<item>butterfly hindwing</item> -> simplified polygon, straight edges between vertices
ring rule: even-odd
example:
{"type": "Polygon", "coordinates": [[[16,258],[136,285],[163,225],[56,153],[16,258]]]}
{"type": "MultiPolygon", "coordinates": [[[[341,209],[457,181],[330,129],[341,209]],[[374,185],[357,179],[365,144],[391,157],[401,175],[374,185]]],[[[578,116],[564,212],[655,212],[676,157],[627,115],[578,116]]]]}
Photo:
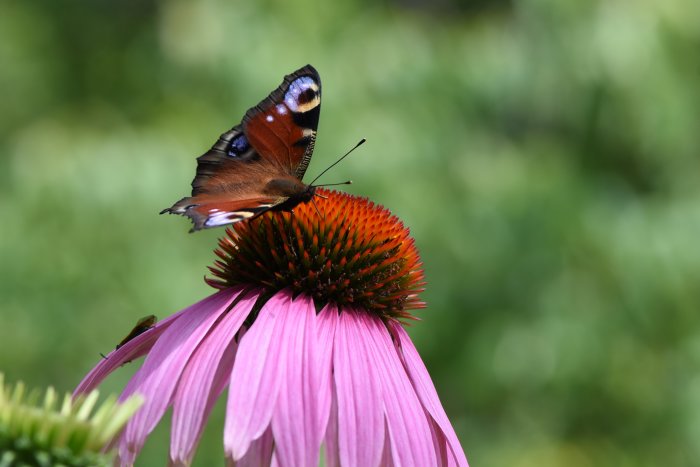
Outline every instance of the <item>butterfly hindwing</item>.
{"type": "Polygon", "coordinates": [[[221,186],[226,181],[221,179],[227,173],[245,173],[246,166],[252,163],[260,164],[260,156],[250,144],[244,133],[241,125],[237,125],[219,137],[218,141],[203,155],[197,158],[197,168],[196,175],[192,182],[192,196],[220,191],[225,188],[221,186]]]}
{"type": "Polygon", "coordinates": [[[247,111],[241,123],[220,136],[210,150],[198,158],[197,172],[192,184],[192,195],[182,199],[163,212],[185,215],[193,221],[193,230],[228,224],[251,218],[276,207],[289,208],[310,198],[313,188],[303,184],[301,180],[309,163],[314,147],[320,111],[321,84],[319,75],[313,67],[307,65],[284,78],[280,86],[256,106],[247,111]]]}
{"type": "Polygon", "coordinates": [[[278,204],[278,198],[249,198],[238,200],[230,200],[230,198],[221,196],[205,196],[198,200],[199,204],[189,207],[185,213],[192,220],[194,225],[193,230],[215,227],[229,224],[252,218],[263,213],[278,204]]]}

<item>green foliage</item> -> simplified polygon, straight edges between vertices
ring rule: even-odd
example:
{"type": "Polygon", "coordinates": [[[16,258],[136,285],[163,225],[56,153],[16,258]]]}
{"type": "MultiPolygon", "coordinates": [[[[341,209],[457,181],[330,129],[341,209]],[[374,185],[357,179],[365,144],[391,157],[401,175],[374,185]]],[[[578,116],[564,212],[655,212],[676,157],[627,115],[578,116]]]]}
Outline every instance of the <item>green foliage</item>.
{"type": "Polygon", "coordinates": [[[109,466],[112,458],[102,451],[110,440],[120,431],[143,402],[137,397],[131,398],[123,403],[116,403],[116,396],[105,400],[93,414],[98,398],[97,390],[73,400],[67,393],[58,407],[59,397],[53,388],[47,389],[41,403],[39,391],[26,392],[24,384],[6,385],[0,372],[0,467],[26,466],[57,467],[109,466]]]}
{"type": "MultiPolygon", "coordinates": [[[[700,456],[700,318],[700,157],[700,2],[689,0],[540,0],[364,3],[357,0],[322,2],[183,0],[106,2],[9,0],[0,16],[0,212],[3,223],[0,232],[0,368],[12,378],[68,389],[146,313],[164,317],[212,292],[202,281],[221,230],[189,234],[186,220],[155,214],[187,193],[197,157],[295,68],[311,62],[322,75],[324,90],[318,141],[308,176],[314,176],[363,136],[369,143],[323,178],[328,182],[354,179],[350,190],[384,204],[411,227],[426,266],[428,307],[411,330],[473,465],[692,466],[700,456]]],[[[195,465],[216,465],[221,460],[221,404],[203,438],[195,465]]],[[[146,446],[142,465],[160,465],[167,454],[168,427],[162,427],[146,446]]],[[[137,365],[135,361],[106,382],[107,390],[119,390],[137,365]]]]}

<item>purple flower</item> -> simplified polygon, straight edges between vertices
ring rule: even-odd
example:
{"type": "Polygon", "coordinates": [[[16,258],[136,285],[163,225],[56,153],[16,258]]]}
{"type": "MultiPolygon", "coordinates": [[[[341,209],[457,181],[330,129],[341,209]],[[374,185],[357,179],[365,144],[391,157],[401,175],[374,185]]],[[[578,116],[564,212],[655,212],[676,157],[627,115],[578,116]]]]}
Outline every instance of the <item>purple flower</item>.
{"type": "Polygon", "coordinates": [[[466,457],[440,402],[428,372],[399,320],[411,317],[406,310],[425,306],[417,297],[424,282],[415,246],[403,224],[386,210],[363,199],[326,190],[319,190],[325,198],[318,198],[318,211],[307,203],[296,207],[294,213],[269,213],[249,222],[236,224],[220,242],[219,260],[212,271],[217,278],[208,281],[220,291],[168,318],[124,344],[99,363],[78,386],[76,394],[92,390],[114,369],[131,360],[146,355],[144,364],[125,388],[121,399],[140,393],[146,401],[117,440],[120,464],[131,465],[149,435],[170,405],[173,409],[170,457],[174,465],[189,465],[202,430],[217,398],[228,388],[227,412],[223,439],[227,461],[243,465],[317,466],[323,451],[327,466],[405,465],[410,466],[455,465],[467,466],[466,457]]]}

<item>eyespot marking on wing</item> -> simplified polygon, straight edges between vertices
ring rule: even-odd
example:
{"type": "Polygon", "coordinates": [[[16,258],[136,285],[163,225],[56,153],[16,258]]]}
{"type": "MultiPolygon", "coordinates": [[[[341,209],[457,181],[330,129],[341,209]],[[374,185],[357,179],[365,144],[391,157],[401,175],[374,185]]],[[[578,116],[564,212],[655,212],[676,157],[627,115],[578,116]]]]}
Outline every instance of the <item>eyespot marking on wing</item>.
{"type": "Polygon", "coordinates": [[[250,144],[244,134],[240,134],[231,140],[227,152],[228,155],[235,158],[240,157],[250,148],[250,144]]]}
{"type": "Polygon", "coordinates": [[[293,81],[290,85],[284,97],[284,101],[286,105],[292,112],[299,113],[303,113],[315,108],[320,104],[319,86],[310,76],[302,76],[293,81]]]}

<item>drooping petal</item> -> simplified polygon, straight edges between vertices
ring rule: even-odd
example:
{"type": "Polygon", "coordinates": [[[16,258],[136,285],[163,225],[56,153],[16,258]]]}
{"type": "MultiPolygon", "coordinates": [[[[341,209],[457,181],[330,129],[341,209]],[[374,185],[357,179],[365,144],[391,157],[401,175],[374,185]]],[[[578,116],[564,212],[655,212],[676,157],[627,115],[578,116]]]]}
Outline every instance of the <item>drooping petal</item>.
{"type": "Polygon", "coordinates": [[[219,380],[228,382],[233,364],[233,340],[257,299],[259,294],[252,294],[242,299],[228,312],[221,319],[201,343],[190,359],[180,379],[173,401],[173,411],[170,454],[172,462],[187,465],[190,461],[205,422],[212,405],[218,395],[217,391],[222,384],[215,385],[215,377],[219,375],[219,380]]]}
{"type": "Polygon", "coordinates": [[[232,373],[227,405],[224,435],[224,444],[226,455],[237,462],[246,452],[251,442],[262,435],[270,423],[277,399],[282,376],[285,370],[284,365],[285,360],[280,358],[281,343],[284,337],[279,330],[283,315],[288,312],[291,302],[291,294],[287,291],[282,291],[270,298],[260,311],[255,321],[240,342],[232,373]]]}
{"type": "Polygon", "coordinates": [[[453,465],[456,465],[456,461],[449,447],[446,439],[442,431],[429,414],[426,415],[430,418],[430,426],[433,444],[437,460],[437,466],[441,467],[445,467],[453,465]]]}
{"type": "Polygon", "coordinates": [[[195,307],[199,306],[201,302],[184,309],[173,315],[158,323],[151,329],[135,337],[119,348],[109,353],[106,358],[101,359],[99,363],[87,374],[79,384],[74,391],[73,396],[91,391],[97,387],[109,374],[121,366],[125,363],[140,357],[148,353],[157,340],[170,325],[182,314],[195,307]]]}
{"type": "Polygon", "coordinates": [[[316,324],[317,328],[316,363],[318,383],[317,382],[318,391],[317,393],[319,440],[325,435],[331,409],[333,381],[332,373],[333,349],[333,345],[338,319],[338,308],[333,304],[327,304],[317,316],[316,324]]]}
{"type": "Polygon", "coordinates": [[[121,438],[119,448],[119,458],[122,463],[131,464],[143,445],[146,437],[154,428],[171,402],[172,395],[186,363],[201,341],[239,293],[241,289],[221,291],[200,302],[197,307],[191,307],[170,325],[153,347],[143,365],[129,383],[119,399],[124,400],[136,392],[145,398],[144,405],[129,422],[121,438]]]}
{"type": "Polygon", "coordinates": [[[452,453],[456,460],[457,465],[467,467],[468,463],[463,449],[445,412],[429,374],[419,354],[405,330],[399,323],[390,323],[391,329],[399,344],[403,363],[409,376],[416,393],[424,407],[442,431],[446,439],[452,453]]]}
{"type": "Polygon", "coordinates": [[[437,464],[430,430],[429,419],[426,415],[394,347],[389,331],[381,320],[377,317],[365,313],[359,316],[364,329],[363,336],[371,342],[373,348],[372,357],[377,369],[382,386],[382,396],[391,443],[393,462],[398,465],[431,466],[437,464]]]}
{"type": "Polygon", "coordinates": [[[335,391],[331,390],[331,407],[328,420],[326,433],[324,439],[324,443],[326,467],[340,467],[340,458],[338,444],[338,432],[337,401],[335,391]]]}
{"type": "Polygon", "coordinates": [[[317,354],[316,345],[317,336],[315,307],[312,299],[300,294],[291,304],[286,312],[278,317],[281,341],[279,358],[285,360],[277,403],[272,418],[272,429],[275,442],[275,455],[281,465],[305,467],[318,464],[322,430],[317,425],[319,419],[317,401],[319,383],[316,373],[317,354]]]}
{"type": "Polygon", "coordinates": [[[385,431],[385,440],[381,458],[379,465],[379,467],[393,467],[394,465],[392,454],[391,443],[389,434],[387,428],[385,431]]]}
{"type": "Polygon", "coordinates": [[[361,322],[361,316],[364,312],[359,313],[352,310],[343,310],[339,317],[336,330],[333,354],[334,381],[338,407],[338,449],[341,466],[373,466],[378,464],[384,443],[384,421],[381,397],[381,385],[372,354],[375,350],[368,345],[361,322]]]}
{"type": "Polygon", "coordinates": [[[235,465],[235,467],[267,467],[271,465],[274,442],[271,428],[268,428],[262,436],[251,443],[246,453],[235,465]]]}

